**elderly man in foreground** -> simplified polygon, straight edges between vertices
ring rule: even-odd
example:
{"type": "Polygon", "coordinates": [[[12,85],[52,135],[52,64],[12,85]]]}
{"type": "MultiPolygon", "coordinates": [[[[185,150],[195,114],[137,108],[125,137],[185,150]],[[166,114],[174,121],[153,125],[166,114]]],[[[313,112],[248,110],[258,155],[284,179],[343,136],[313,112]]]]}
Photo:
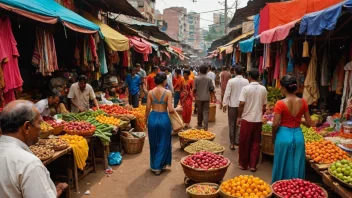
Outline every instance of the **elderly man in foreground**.
{"type": "Polygon", "coordinates": [[[49,173],[39,158],[34,155],[28,147],[38,142],[40,131],[40,124],[42,120],[39,112],[32,102],[21,100],[16,100],[9,103],[3,110],[0,116],[0,124],[2,133],[0,137],[0,165],[1,169],[0,180],[0,197],[5,198],[20,198],[24,197],[43,198],[55,198],[61,195],[63,189],[67,187],[67,184],[59,184],[56,188],[50,177],[49,173]]]}

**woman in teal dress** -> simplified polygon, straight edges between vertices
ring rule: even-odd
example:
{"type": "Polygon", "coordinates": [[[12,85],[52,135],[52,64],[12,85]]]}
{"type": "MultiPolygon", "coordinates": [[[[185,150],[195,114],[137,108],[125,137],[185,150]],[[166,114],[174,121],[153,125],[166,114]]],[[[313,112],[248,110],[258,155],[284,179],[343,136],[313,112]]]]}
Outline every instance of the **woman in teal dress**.
{"type": "Polygon", "coordinates": [[[275,152],[273,169],[272,174],[272,181],[273,183],[280,180],[296,178],[304,179],[305,175],[305,144],[303,134],[300,125],[303,124],[310,128],[311,120],[308,110],[307,102],[303,99],[299,98],[295,95],[297,88],[297,81],[293,76],[287,75],[280,80],[281,92],[285,99],[278,101],[275,106],[274,112],[275,112],[272,130],[272,134],[274,145],[274,152],[275,152]],[[301,121],[303,114],[305,118],[305,121],[301,121]]]}
{"type": "Polygon", "coordinates": [[[164,89],[167,82],[167,77],[165,73],[159,73],[153,78],[156,84],[155,88],[149,91],[147,101],[146,115],[150,148],[150,166],[153,173],[160,176],[162,170],[167,166],[171,166],[172,155],[171,152],[171,139],[172,127],[168,113],[174,113],[175,111],[172,105],[172,95],[171,91],[164,89]]]}

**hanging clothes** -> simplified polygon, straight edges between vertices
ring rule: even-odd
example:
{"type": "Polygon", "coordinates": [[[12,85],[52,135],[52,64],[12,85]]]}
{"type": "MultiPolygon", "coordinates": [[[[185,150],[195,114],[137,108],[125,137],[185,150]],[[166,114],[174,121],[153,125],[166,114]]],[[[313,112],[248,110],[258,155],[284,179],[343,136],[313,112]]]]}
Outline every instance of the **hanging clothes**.
{"type": "Polygon", "coordinates": [[[263,69],[265,69],[270,67],[270,44],[264,44],[264,53],[263,58],[264,58],[263,62],[264,60],[263,65],[263,69]]]}
{"type": "Polygon", "coordinates": [[[51,73],[57,70],[58,70],[58,65],[56,51],[54,39],[53,34],[52,32],[39,28],[37,28],[36,31],[36,41],[34,50],[32,58],[32,65],[36,67],[37,67],[37,72],[42,74],[44,76],[51,76],[51,73]]]}
{"type": "Polygon", "coordinates": [[[343,95],[341,100],[341,104],[340,111],[341,115],[342,115],[345,109],[347,104],[348,104],[348,99],[349,101],[352,97],[352,61],[348,63],[347,63],[345,67],[344,68],[345,72],[344,81],[343,95]]]}
{"type": "Polygon", "coordinates": [[[13,93],[14,89],[22,87],[23,81],[21,77],[18,65],[18,59],[19,54],[17,48],[17,43],[12,32],[11,22],[8,17],[0,17],[0,46],[2,46],[0,49],[0,58],[1,62],[0,63],[2,67],[3,71],[4,84],[5,84],[3,92],[6,94],[9,92],[13,93]]]}
{"type": "Polygon", "coordinates": [[[104,43],[105,42],[101,41],[98,46],[99,48],[99,55],[100,65],[101,63],[100,68],[100,73],[103,74],[103,75],[108,73],[108,71],[106,59],[105,52],[104,43]]]}
{"type": "Polygon", "coordinates": [[[253,53],[249,52],[247,54],[247,71],[251,71],[250,70],[252,66],[251,56],[252,54],[253,53]]]}
{"type": "Polygon", "coordinates": [[[122,62],[122,66],[127,67],[129,66],[129,61],[128,63],[129,60],[128,55],[129,51],[124,51],[123,53],[122,62]]]}
{"type": "Polygon", "coordinates": [[[311,59],[308,67],[307,76],[305,80],[304,85],[303,98],[307,101],[308,105],[317,105],[318,100],[320,96],[318,86],[316,81],[317,67],[316,47],[315,44],[314,45],[311,52],[311,59]]]}
{"type": "Polygon", "coordinates": [[[286,72],[289,73],[293,72],[294,61],[293,60],[293,51],[292,47],[293,43],[293,39],[289,39],[288,42],[288,51],[287,53],[288,63],[286,72]]]}
{"type": "Polygon", "coordinates": [[[306,57],[304,58],[309,57],[309,44],[306,40],[303,44],[303,48],[302,57],[306,57]]]}
{"type": "Polygon", "coordinates": [[[280,79],[280,49],[278,49],[276,53],[275,62],[275,69],[273,78],[277,80],[278,82],[280,79]]]}
{"type": "Polygon", "coordinates": [[[322,64],[321,69],[321,86],[328,86],[330,85],[329,78],[329,73],[328,69],[329,59],[328,57],[329,55],[327,47],[324,51],[322,64]]]}
{"type": "Polygon", "coordinates": [[[280,66],[280,80],[285,74],[286,76],[287,64],[287,57],[286,59],[287,53],[287,43],[286,41],[282,41],[282,49],[280,57],[281,57],[280,66]]]}

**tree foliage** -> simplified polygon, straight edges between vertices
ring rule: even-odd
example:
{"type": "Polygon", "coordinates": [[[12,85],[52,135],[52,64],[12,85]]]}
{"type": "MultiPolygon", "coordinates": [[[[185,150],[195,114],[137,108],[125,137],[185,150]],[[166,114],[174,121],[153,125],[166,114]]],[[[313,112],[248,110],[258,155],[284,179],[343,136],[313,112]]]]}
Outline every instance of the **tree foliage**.
{"type": "Polygon", "coordinates": [[[205,41],[212,42],[215,40],[216,40],[220,38],[225,35],[224,32],[224,25],[222,24],[218,25],[214,25],[209,28],[209,32],[208,33],[205,37],[205,41]]]}

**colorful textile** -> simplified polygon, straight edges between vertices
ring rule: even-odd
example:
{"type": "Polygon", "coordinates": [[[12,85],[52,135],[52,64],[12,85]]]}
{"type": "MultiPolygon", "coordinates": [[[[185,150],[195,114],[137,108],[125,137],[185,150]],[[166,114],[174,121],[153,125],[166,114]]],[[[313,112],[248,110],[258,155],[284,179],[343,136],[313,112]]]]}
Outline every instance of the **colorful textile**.
{"type": "Polygon", "coordinates": [[[260,36],[260,42],[265,44],[284,40],[288,35],[291,29],[292,28],[293,28],[298,21],[299,20],[295,20],[284,25],[278,26],[269,30],[263,31],[260,36]]]}
{"type": "Polygon", "coordinates": [[[100,73],[103,74],[103,75],[108,73],[108,71],[106,59],[105,50],[104,44],[101,40],[98,45],[99,49],[99,55],[100,65],[101,63],[100,68],[100,73]]]}
{"type": "Polygon", "coordinates": [[[172,131],[172,127],[168,113],[169,112],[161,112],[151,111],[148,118],[148,133],[150,149],[150,166],[153,171],[159,171],[163,170],[167,166],[171,166],[172,154],[171,135],[172,131]]]}
{"type": "Polygon", "coordinates": [[[181,91],[181,104],[183,109],[182,114],[182,118],[184,123],[189,124],[191,120],[192,111],[193,93],[194,84],[193,79],[188,79],[190,80],[185,80],[181,91]]]}
{"type": "Polygon", "coordinates": [[[36,33],[36,40],[35,47],[32,58],[32,65],[36,67],[37,67],[37,72],[41,73],[44,76],[51,76],[51,73],[58,69],[58,65],[56,51],[53,33],[49,31],[43,29],[37,28],[36,33]]]}
{"type": "MultiPolygon", "coordinates": [[[[274,28],[280,25],[289,23],[289,22],[297,20],[303,17],[305,14],[315,12],[332,6],[341,2],[341,0],[293,0],[295,1],[282,2],[272,3],[268,3],[263,9],[268,9],[268,19],[266,20],[267,24],[260,22],[260,29],[264,31],[270,29],[274,28]],[[266,29],[262,28],[263,25],[266,29]]],[[[259,16],[262,17],[262,15],[259,16]]]]}
{"type": "Polygon", "coordinates": [[[279,80],[280,78],[280,74],[279,76],[280,72],[280,51],[281,50],[277,49],[275,60],[275,68],[274,75],[274,79],[279,80]]]}
{"type": "Polygon", "coordinates": [[[175,91],[181,91],[182,86],[184,83],[184,78],[181,76],[177,77],[174,77],[173,80],[173,86],[175,91]]]}
{"type": "Polygon", "coordinates": [[[302,57],[309,57],[309,44],[306,40],[303,44],[302,57]]]}
{"type": "Polygon", "coordinates": [[[263,33],[262,32],[270,29],[269,22],[269,8],[270,7],[266,6],[264,8],[260,10],[259,23],[259,34],[263,33]]]}
{"type": "Polygon", "coordinates": [[[312,47],[311,59],[308,67],[307,76],[305,80],[304,85],[303,98],[307,101],[308,105],[316,104],[320,95],[319,92],[318,86],[316,81],[317,67],[316,47],[314,43],[313,49],[312,47]]]}
{"type": "Polygon", "coordinates": [[[256,38],[255,37],[239,42],[239,46],[242,53],[252,52],[254,44],[254,42],[256,38]]]}
{"type": "Polygon", "coordinates": [[[305,144],[303,135],[302,131],[300,127],[294,128],[289,128],[282,126],[280,126],[276,134],[276,138],[274,146],[275,153],[273,169],[272,174],[272,183],[281,180],[289,179],[298,178],[304,179],[305,175],[305,144]]]}
{"type": "Polygon", "coordinates": [[[304,16],[301,21],[300,26],[299,33],[302,34],[317,36],[317,35],[321,35],[324,30],[331,30],[335,29],[336,24],[339,17],[341,13],[342,7],[345,3],[346,2],[342,2],[337,4],[320,11],[319,11],[304,15],[304,16]]]}
{"type": "Polygon", "coordinates": [[[17,59],[19,55],[17,48],[17,43],[12,32],[11,23],[8,17],[1,17],[0,20],[0,46],[2,46],[2,50],[0,50],[0,56],[2,60],[2,64],[5,86],[5,87],[3,91],[4,93],[22,86],[23,82],[22,78],[21,77],[18,65],[18,59],[17,59]]]}
{"type": "Polygon", "coordinates": [[[282,126],[290,128],[296,128],[300,126],[302,115],[303,117],[304,113],[308,112],[308,107],[307,102],[303,99],[302,99],[300,112],[298,112],[296,116],[293,116],[291,112],[289,110],[286,104],[281,100],[278,101],[275,105],[274,110],[275,114],[280,114],[281,116],[280,126],[282,126]]]}
{"type": "Polygon", "coordinates": [[[350,62],[346,64],[344,68],[345,72],[344,83],[343,95],[341,101],[340,113],[342,114],[344,110],[345,110],[349,100],[352,98],[352,62],[350,62]]]}
{"type": "Polygon", "coordinates": [[[154,77],[157,75],[154,73],[149,74],[147,77],[147,81],[146,79],[147,83],[148,91],[149,91],[155,88],[156,86],[154,79],[154,77]]]}
{"type": "Polygon", "coordinates": [[[262,122],[249,122],[245,120],[242,120],[241,123],[240,131],[239,152],[239,162],[238,160],[239,165],[246,169],[249,167],[250,168],[256,168],[257,165],[259,160],[260,152],[261,133],[262,129],[262,122]]]}
{"type": "Polygon", "coordinates": [[[286,72],[289,73],[293,72],[294,63],[293,56],[293,51],[292,47],[293,43],[293,39],[288,39],[288,50],[287,55],[288,61],[287,68],[286,72]]]}
{"type": "Polygon", "coordinates": [[[260,18],[260,14],[258,14],[254,16],[254,37],[258,36],[259,34],[259,30],[260,18]]]}

